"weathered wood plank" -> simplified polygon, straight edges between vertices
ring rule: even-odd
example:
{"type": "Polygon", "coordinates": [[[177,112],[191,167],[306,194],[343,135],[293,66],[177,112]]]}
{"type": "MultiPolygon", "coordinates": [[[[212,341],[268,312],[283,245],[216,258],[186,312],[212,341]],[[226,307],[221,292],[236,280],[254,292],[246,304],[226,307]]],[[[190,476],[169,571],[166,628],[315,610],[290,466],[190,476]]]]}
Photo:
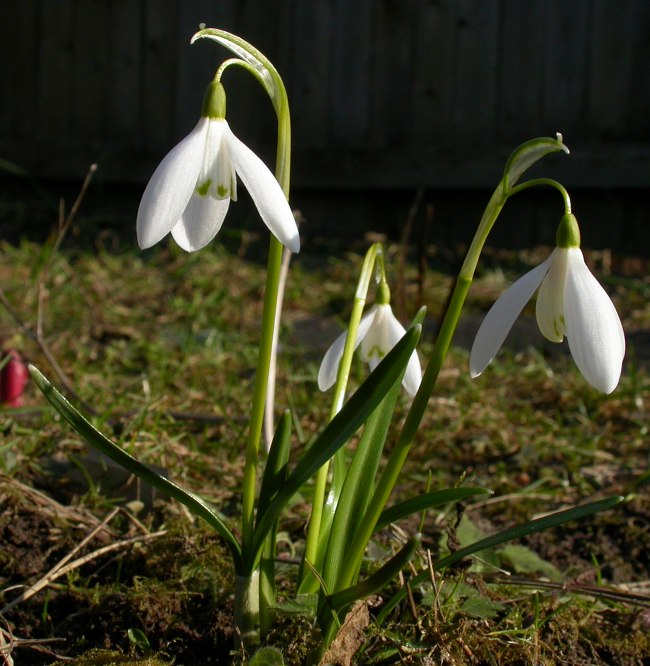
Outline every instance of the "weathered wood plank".
{"type": "MultiPolygon", "coordinates": [[[[110,46],[106,38],[107,4],[106,0],[88,0],[82,3],[71,2],[73,14],[73,26],[72,53],[73,59],[71,75],[72,83],[70,93],[72,126],[75,137],[88,145],[94,152],[104,131],[106,101],[108,96],[104,82],[110,53],[110,46]]],[[[63,72],[63,77],[69,73],[63,72]]]]}
{"type": "Polygon", "coordinates": [[[556,128],[546,126],[547,122],[542,112],[543,96],[545,92],[544,80],[546,43],[548,39],[548,2],[544,0],[530,0],[524,3],[519,0],[502,0],[501,29],[498,58],[499,64],[498,98],[496,104],[496,117],[495,138],[500,142],[517,144],[532,136],[547,134],[556,128]]]}
{"type": "Polygon", "coordinates": [[[294,144],[304,150],[317,149],[327,144],[329,137],[329,109],[331,104],[330,93],[330,79],[333,75],[332,68],[332,36],[334,29],[334,9],[332,0],[326,0],[318,2],[297,2],[294,11],[294,20],[296,28],[292,35],[293,55],[285,84],[290,86],[289,92],[293,115],[293,128],[294,144]]]}
{"type": "Polygon", "coordinates": [[[0,110],[2,125],[7,135],[17,134],[29,138],[32,134],[40,112],[36,75],[39,49],[40,25],[40,3],[35,0],[10,0],[2,3],[2,20],[0,20],[0,65],[2,69],[0,80],[2,95],[0,110]]]}
{"type": "Polygon", "coordinates": [[[140,66],[142,54],[141,49],[140,31],[142,23],[142,4],[125,0],[112,0],[107,7],[107,22],[105,28],[110,46],[104,79],[104,85],[107,92],[104,111],[105,115],[104,140],[116,140],[122,145],[134,149],[138,143],[136,131],[133,120],[138,117],[139,91],[142,85],[140,66]]]}
{"type": "Polygon", "coordinates": [[[423,145],[443,147],[453,145],[454,139],[451,130],[451,121],[454,111],[453,89],[452,85],[454,78],[454,59],[457,31],[452,27],[456,20],[456,6],[453,0],[441,0],[437,2],[419,2],[414,32],[413,71],[413,106],[411,114],[413,124],[411,144],[414,150],[420,150],[423,145]]]}
{"type": "Polygon", "coordinates": [[[493,46],[498,40],[499,15],[500,3],[477,0],[463,0],[458,3],[459,11],[454,25],[449,28],[457,30],[456,52],[454,56],[455,67],[451,84],[453,88],[453,114],[451,118],[451,129],[455,144],[459,150],[476,150],[477,145],[484,145],[492,142],[496,122],[495,115],[495,102],[497,98],[497,52],[493,46]]]}
{"type": "Polygon", "coordinates": [[[585,141],[589,136],[586,130],[587,104],[585,83],[588,79],[588,65],[589,23],[591,12],[590,0],[572,0],[572,2],[550,2],[545,5],[548,13],[545,72],[542,105],[542,114],[550,129],[546,132],[561,131],[571,141],[585,141]]]}
{"type": "Polygon", "coordinates": [[[374,33],[372,43],[372,60],[368,74],[369,82],[369,131],[366,147],[389,150],[393,148],[403,149],[406,144],[412,145],[412,120],[411,116],[412,102],[412,70],[413,66],[412,47],[410,38],[412,34],[416,0],[408,0],[397,3],[392,0],[379,0],[375,5],[374,33]]]}
{"type": "Polygon", "coordinates": [[[159,154],[161,147],[170,148],[175,138],[173,112],[175,108],[176,90],[176,54],[178,10],[178,4],[157,2],[153,0],[142,0],[142,76],[140,90],[139,113],[139,123],[144,153],[159,154]]]}
{"type": "Polygon", "coordinates": [[[75,41],[72,6],[68,0],[58,3],[42,2],[40,9],[40,26],[38,67],[36,71],[37,91],[38,98],[47,110],[42,116],[34,128],[40,138],[53,140],[54,145],[63,146],[75,142],[76,137],[72,130],[71,121],[75,114],[74,66],[73,52],[75,41]]]}
{"type": "Polygon", "coordinates": [[[374,0],[358,0],[352,4],[345,0],[334,0],[334,23],[336,29],[331,36],[333,46],[331,54],[331,75],[327,83],[329,87],[329,97],[332,101],[329,113],[329,138],[333,145],[340,146],[353,151],[363,147],[368,139],[369,121],[369,104],[370,96],[368,72],[371,64],[372,50],[372,29],[374,14],[374,0]]]}

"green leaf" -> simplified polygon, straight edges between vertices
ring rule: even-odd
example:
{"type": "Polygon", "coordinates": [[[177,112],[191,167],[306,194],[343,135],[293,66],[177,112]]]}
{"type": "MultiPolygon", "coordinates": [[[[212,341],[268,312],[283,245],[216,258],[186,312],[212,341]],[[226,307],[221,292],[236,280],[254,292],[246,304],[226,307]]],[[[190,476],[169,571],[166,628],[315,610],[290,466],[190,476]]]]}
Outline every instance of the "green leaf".
{"type": "Polygon", "coordinates": [[[378,570],[369,577],[353,586],[332,594],[329,598],[330,605],[339,612],[344,610],[357,600],[376,593],[385,587],[408,563],[413,556],[421,541],[421,534],[416,534],[408,540],[404,546],[378,570]]]}
{"type": "Polygon", "coordinates": [[[292,421],[290,410],[285,410],[278,423],[264,469],[258,501],[258,512],[261,507],[266,507],[278,491],[285,481],[290,450],[292,421]]]}
{"type": "Polygon", "coordinates": [[[538,573],[544,575],[552,581],[562,581],[562,576],[559,570],[551,563],[544,559],[528,548],[522,545],[516,544],[508,544],[497,551],[499,558],[508,562],[515,573],[538,573]]]}
{"type": "Polygon", "coordinates": [[[349,549],[352,535],[356,532],[360,520],[362,520],[375,486],[375,477],[398,396],[402,386],[397,382],[368,419],[348,470],[334,514],[324,559],[323,576],[329,589],[333,591],[337,590],[340,565],[349,549]]]}
{"type": "Polygon", "coordinates": [[[240,571],[242,566],[241,549],[235,537],[215,508],[196,495],[181,488],[169,480],[153,471],[125,451],[99,431],[59,392],[35,366],[30,365],[29,370],[33,380],[50,403],[89,444],[135,475],[164,493],[172,497],[186,506],[195,514],[203,519],[220,534],[230,549],[236,571],[240,571]]]}
{"type": "Polygon", "coordinates": [[[266,536],[283,509],[292,497],[299,491],[303,484],[349,440],[373,411],[396,382],[400,381],[407,363],[419,339],[421,327],[417,326],[408,331],[368,377],[333,419],[328,424],[304,454],[260,519],[254,534],[252,552],[248,556],[256,559],[266,536]]]}
{"type": "Polygon", "coordinates": [[[431,492],[403,501],[388,508],[382,512],[374,530],[379,530],[412,514],[437,506],[453,502],[460,501],[469,497],[484,494],[491,494],[490,490],[481,488],[471,487],[465,488],[454,488],[431,492]]]}
{"type": "MultiPolygon", "coordinates": [[[[578,520],[592,515],[600,511],[608,509],[623,501],[623,496],[613,496],[608,498],[551,514],[505,530],[494,535],[484,538],[433,563],[433,569],[437,571],[446,568],[472,554],[524,536],[549,529],[574,520],[578,520]]],[[[390,599],[379,614],[377,619],[380,624],[384,621],[393,608],[404,598],[406,591],[402,589],[390,599]]],[[[410,582],[411,586],[419,585],[429,578],[430,572],[426,570],[414,577],[410,582]]]]}
{"type": "Polygon", "coordinates": [[[282,653],[279,649],[271,647],[263,647],[258,650],[248,662],[250,666],[284,666],[284,661],[282,653]]]}
{"type": "Polygon", "coordinates": [[[484,596],[479,595],[467,598],[461,605],[460,610],[464,614],[480,618],[492,618],[498,615],[503,609],[504,605],[489,598],[484,596]]]}

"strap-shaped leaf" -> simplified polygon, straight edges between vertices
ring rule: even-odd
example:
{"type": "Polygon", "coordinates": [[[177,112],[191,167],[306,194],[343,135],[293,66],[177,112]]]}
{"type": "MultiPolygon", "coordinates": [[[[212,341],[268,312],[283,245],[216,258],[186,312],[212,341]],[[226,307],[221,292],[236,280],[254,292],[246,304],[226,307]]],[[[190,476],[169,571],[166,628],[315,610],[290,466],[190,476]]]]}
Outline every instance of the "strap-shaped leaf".
{"type": "Polygon", "coordinates": [[[408,330],[401,339],[351,397],[341,410],[324,429],[304,454],[260,519],[254,536],[252,551],[246,558],[257,559],[262,544],[266,535],[281,512],[288,502],[309,478],[348,441],[374,410],[388,392],[401,378],[410,357],[419,339],[422,326],[417,326],[408,330]]]}
{"type": "Polygon", "coordinates": [[[264,469],[257,507],[266,507],[283,484],[286,478],[290,449],[292,421],[290,411],[286,410],[279,420],[270,448],[269,453],[264,469]]]}
{"type": "Polygon", "coordinates": [[[413,556],[421,541],[421,534],[416,534],[391,558],[374,573],[367,578],[355,585],[330,595],[330,605],[339,611],[347,607],[357,600],[379,592],[386,585],[405,567],[413,556]]]}
{"type": "Polygon", "coordinates": [[[368,419],[347,472],[331,526],[323,568],[323,577],[330,591],[337,590],[338,576],[340,565],[346,554],[351,538],[363,518],[374,489],[376,472],[380,461],[389,426],[392,421],[395,405],[401,388],[400,384],[396,384],[368,419]]]}
{"type": "Polygon", "coordinates": [[[433,507],[452,502],[457,502],[472,496],[484,494],[491,494],[490,490],[481,488],[471,487],[465,487],[461,488],[454,488],[431,492],[412,498],[405,500],[386,509],[382,512],[374,530],[379,530],[386,526],[410,515],[433,507]]]}
{"type": "Polygon", "coordinates": [[[318,623],[320,627],[322,636],[322,649],[326,649],[334,638],[339,628],[344,615],[352,604],[357,600],[372,595],[379,591],[395,577],[409,562],[421,542],[421,534],[416,534],[390,559],[373,574],[364,580],[356,584],[324,598],[320,606],[318,617],[318,623]]]}
{"type": "Polygon", "coordinates": [[[196,515],[204,519],[224,539],[230,550],[236,572],[242,570],[241,548],[234,535],[215,508],[196,495],[181,488],[169,480],[157,474],[125,451],[94,427],[47,379],[36,367],[29,365],[29,371],[35,383],[52,405],[89,444],[135,475],[164,493],[172,497],[186,506],[196,515]]]}
{"type": "MultiPolygon", "coordinates": [[[[437,571],[445,568],[476,552],[499,545],[503,543],[554,527],[575,520],[579,520],[601,511],[612,507],[624,500],[622,496],[613,496],[608,498],[551,514],[502,531],[480,540],[445,557],[433,563],[433,569],[437,571]]],[[[406,590],[402,589],[395,594],[382,609],[378,616],[378,623],[383,622],[391,611],[406,595],[406,590]]],[[[431,571],[425,570],[413,578],[410,582],[411,586],[419,585],[428,579],[431,571]]]]}

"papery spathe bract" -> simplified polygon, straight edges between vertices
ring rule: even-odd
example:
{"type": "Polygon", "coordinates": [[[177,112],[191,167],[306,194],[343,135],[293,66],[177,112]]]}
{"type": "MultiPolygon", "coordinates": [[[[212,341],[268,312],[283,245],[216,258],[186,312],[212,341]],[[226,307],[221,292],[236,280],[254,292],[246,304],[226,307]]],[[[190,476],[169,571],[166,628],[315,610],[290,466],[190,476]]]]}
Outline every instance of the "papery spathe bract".
{"type": "MultiPolygon", "coordinates": [[[[367,363],[372,371],[401,338],[405,334],[405,330],[394,315],[389,304],[375,304],[364,316],[359,323],[354,348],[361,347],[360,351],[361,357],[367,363]]],[[[339,365],[343,354],[348,334],[346,330],[334,342],[327,351],[321,364],[318,375],[318,383],[320,390],[324,391],[330,388],[336,381],[339,365]]],[[[411,395],[415,395],[419,387],[422,375],[420,363],[415,350],[409,360],[402,383],[405,390],[411,395]]]]}
{"type": "Polygon", "coordinates": [[[611,393],[618,385],[625,349],[625,339],[620,319],[610,298],[589,270],[579,247],[556,247],[548,259],[518,280],[496,301],[479,328],[470,355],[470,369],[472,377],[480,375],[496,354],[523,308],[539,286],[536,310],[537,321],[542,334],[553,342],[561,342],[566,334],[571,353],[578,368],[588,383],[604,393],[611,393]]]}
{"type": "Polygon", "coordinates": [[[235,136],[224,118],[213,118],[203,116],[191,133],[167,154],[154,173],[144,192],[137,215],[137,233],[140,247],[149,248],[171,232],[180,247],[190,252],[200,249],[209,243],[221,228],[231,199],[236,200],[236,174],[240,177],[250,194],[264,222],[277,239],[293,252],[299,252],[300,242],[296,222],[280,185],[261,159],[235,136]]]}

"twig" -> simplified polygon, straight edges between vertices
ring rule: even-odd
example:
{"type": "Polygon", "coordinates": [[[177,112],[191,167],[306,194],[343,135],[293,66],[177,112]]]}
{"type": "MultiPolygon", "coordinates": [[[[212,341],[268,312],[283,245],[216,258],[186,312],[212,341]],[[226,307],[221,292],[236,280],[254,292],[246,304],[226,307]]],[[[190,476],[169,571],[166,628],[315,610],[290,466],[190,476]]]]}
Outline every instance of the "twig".
{"type": "Polygon", "coordinates": [[[501,584],[543,588],[556,590],[564,592],[570,592],[644,607],[650,607],[650,596],[646,595],[627,592],[613,588],[604,587],[595,585],[588,585],[571,582],[559,583],[550,581],[529,579],[520,577],[511,576],[493,575],[494,576],[484,577],[484,581],[489,584],[501,584]]]}
{"type": "Polygon", "coordinates": [[[99,531],[105,527],[119,512],[119,508],[114,510],[78,544],[38,581],[31,586],[20,595],[0,609],[0,614],[3,614],[18,604],[27,600],[46,587],[55,580],[94,559],[109,552],[121,549],[136,542],[147,541],[157,538],[165,534],[165,530],[149,534],[145,534],[102,547],[69,563],[71,558],[93,539],[99,531]]]}
{"type": "Polygon", "coordinates": [[[396,310],[398,317],[403,320],[407,319],[406,296],[406,262],[409,239],[412,230],[413,224],[419,210],[425,191],[421,186],[417,191],[408,213],[400,240],[397,277],[396,302],[397,305],[396,310]]]}
{"type": "Polygon", "coordinates": [[[96,414],[95,410],[83,402],[75,391],[72,384],[54,356],[45,339],[43,331],[43,324],[47,298],[45,286],[53,260],[74,220],[98,165],[92,164],[89,169],[79,192],[67,217],[64,217],[63,201],[61,203],[56,237],[50,254],[40,273],[37,285],[38,297],[37,318],[35,331],[25,323],[11,305],[4,291],[0,286],[0,301],[16,324],[28,337],[34,341],[44,355],[68,393],[91,414],[96,414]]]}
{"type": "MultiPolygon", "coordinates": [[[[267,451],[269,451],[274,432],[274,411],[278,345],[278,340],[282,307],[286,288],[286,284],[292,253],[285,247],[283,250],[279,279],[278,294],[275,317],[266,395],[266,401],[264,415],[264,438],[267,451]]],[[[293,214],[297,224],[300,224],[304,219],[300,210],[296,209],[293,214]]]]}

